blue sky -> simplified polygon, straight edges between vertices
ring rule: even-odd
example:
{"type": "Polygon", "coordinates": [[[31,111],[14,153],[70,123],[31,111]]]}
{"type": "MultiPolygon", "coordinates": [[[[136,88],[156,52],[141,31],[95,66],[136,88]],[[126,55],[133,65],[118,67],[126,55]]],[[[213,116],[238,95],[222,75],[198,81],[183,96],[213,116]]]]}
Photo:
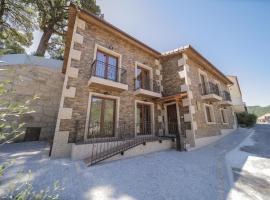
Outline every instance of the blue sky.
{"type": "MultiPolygon", "coordinates": [[[[270,105],[270,1],[262,0],[221,0],[217,1],[211,0],[188,0],[184,1],[174,0],[115,0],[111,1],[107,0],[96,0],[105,16],[106,20],[133,36],[161,52],[173,49],[190,43],[194,47],[225,74],[238,76],[244,99],[248,105],[270,105]]],[[[40,34],[36,32],[34,44],[27,52],[33,51],[37,45],[40,34]]]]}

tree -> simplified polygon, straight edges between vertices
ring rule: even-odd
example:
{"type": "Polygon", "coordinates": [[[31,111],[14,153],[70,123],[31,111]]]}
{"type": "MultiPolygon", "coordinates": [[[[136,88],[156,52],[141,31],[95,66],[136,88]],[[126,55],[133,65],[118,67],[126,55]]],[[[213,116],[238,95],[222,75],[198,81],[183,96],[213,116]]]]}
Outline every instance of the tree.
{"type": "MultiPolygon", "coordinates": [[[[63,42],[67,27],[68,13],[68,5],[70,2],[70,0],[46,0],[48,1],[40,0],[32,1],[36,7],[38,11],[38,18],[39,28],[44,32],[40,40],[38,47],[36,51],[36,55],[40,56],[44,56],[45,52],[49,49],[49,54],[50,52],[54,57],[55,55],[52,49],[57,51],[56,55],[64,52],[62,52],[64,42],[63,42]],[[54,34],[62,38],[60,40],[55,37],[50,41],[50,40],[54,34]],[[55,40],[59,40],[58,41],[57,45],[55,40]],[[58,42],[62,41],[62,45],[58,42]]],[[[96,4],[96,0],[76,0],[75,3],[85,9],[97,15],[100,14],[100,8],[96,4]]]]}
{"type": "Polygon", "coordinates": [[[32,33],[34,29],[33,19],[35,15],[32,8],[27,0],[0,0],[0,54],[11,53],[24,53],[24,46],[30,46],[33,38],[32,33]]]}

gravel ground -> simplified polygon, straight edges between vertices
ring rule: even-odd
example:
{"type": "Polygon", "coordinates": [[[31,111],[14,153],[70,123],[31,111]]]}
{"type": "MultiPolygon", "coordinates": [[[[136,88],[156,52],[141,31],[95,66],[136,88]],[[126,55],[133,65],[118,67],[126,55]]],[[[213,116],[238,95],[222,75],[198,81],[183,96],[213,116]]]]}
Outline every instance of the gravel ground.
{"type": "Polygon", "coordinates": [[[60,199],[82,199],[105,200],[131,200],[135,199],[150,200],[161,200],[165,199],[186,200],[207,200],[226,199],[229,192],[230,188],[225,160],[225,154],[233,149],[246,138],[249,134],[246,129],[239,129],[233,133],[206,147],[188,152],[178,152],[173,150],[154,153],[129,159],[107,163],[90,167],[86,167],[83,162],[79,161],[74,162],[67,159],[50,160],[48,156],[48,146],[44,143],[37,143],[37,142],[6,145],[0,148],[0,163],[11,159],[15,160],[13,166],[9,168],[6,174],[1,180],[0,195],[4,193],[9,183],[16,181],[22,181],[24,177],[18,179],[17,176],[19,172],[26,174],[30,168],[32,174],[31,178],[35,191],[53,184],[57,179],[64,188],[60,193],[60,199]]]}

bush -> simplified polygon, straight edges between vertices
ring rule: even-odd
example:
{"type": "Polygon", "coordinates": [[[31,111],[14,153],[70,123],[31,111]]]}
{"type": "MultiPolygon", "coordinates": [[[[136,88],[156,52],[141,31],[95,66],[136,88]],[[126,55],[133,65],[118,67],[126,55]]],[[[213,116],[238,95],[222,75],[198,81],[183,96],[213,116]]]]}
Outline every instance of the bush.
{"type": "Polygon", "coordinates": [[[257,119],[257,116],[256,115],[245,112],[241,113],[238,113],[237,116],[237,120],[239,125],[242,126],[248,127],[252,126],[256,123],[257,119]]]}

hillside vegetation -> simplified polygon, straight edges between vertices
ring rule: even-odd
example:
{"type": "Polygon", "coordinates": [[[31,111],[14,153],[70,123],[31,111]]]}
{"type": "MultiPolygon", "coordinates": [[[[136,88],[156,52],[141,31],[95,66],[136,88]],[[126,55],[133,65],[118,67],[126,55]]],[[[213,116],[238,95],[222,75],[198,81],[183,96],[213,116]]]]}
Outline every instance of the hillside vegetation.
{"type": "Polygon", "coordinates": [[[259,117],[265,114],[270,112],[270,105],[268,106],[263,107],[259,106],[248,106],[247,108],[249,113],[255,114],[258,118],[259,117]]]}

